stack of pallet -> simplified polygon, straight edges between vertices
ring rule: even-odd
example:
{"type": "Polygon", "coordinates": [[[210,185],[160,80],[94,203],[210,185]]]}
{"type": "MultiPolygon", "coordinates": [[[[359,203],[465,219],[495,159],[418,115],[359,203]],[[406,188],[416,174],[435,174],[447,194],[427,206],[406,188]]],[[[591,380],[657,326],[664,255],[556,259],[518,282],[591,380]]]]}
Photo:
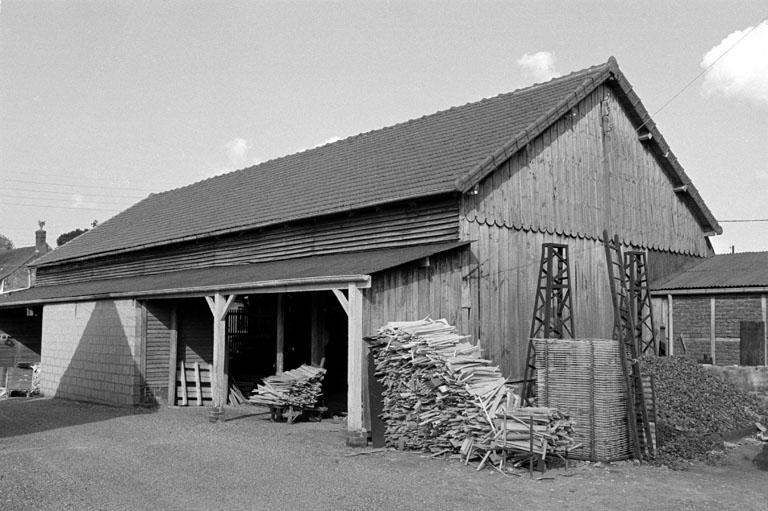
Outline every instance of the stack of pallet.
{"type": "Polygon", "coordinates": [[[444,320],[434,321],[427,318],[421,321],[390,323],[380,329],[377,335],[368,339],[374,352],[376,375],[383,387],[383,412],[381,416],[385,424],[385,440],[387,445],[403,449],[424,450],[436,453],[461,452],[466,455],[498,448],[500,443],[505,445],[520,441],[520,449],[530,450],[530,432],[517,427],[518,423],[528,424],[535,415],[535,438],[548,440],[548,445],[570,445],[571,423],[556,411],[537,409],[530,411],[518,408],[520,400],[507,386],[499,368],[481,357],[481,349],[469,343],[466,336],[459,335],[456,329],[444,320]],[[509,425],[502,438],[498,438],[504,424],[509,425]]]}
{"type": "Polygon", "coordinates": [[[303,365],[298,368],[264,378],[263,383],[257,386],[248,400],[250,403],[271,406],[288,406],[304,408],[314,408],[322,394],[322,383],[326,370],[308,365],[303,365]]]}

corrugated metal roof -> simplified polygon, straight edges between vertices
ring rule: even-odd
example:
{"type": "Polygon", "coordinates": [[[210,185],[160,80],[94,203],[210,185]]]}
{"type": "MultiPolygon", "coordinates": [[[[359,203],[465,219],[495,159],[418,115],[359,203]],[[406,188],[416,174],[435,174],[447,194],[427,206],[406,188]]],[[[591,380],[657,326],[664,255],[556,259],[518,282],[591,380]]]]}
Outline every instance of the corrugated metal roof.
{"type": "Polygon", "coordinates": [[[357,277],[370,274],[440,253],[466,246],[469,242],[454,242],[414,246],[402,248],[317,256],[254,264],[223,266],[188,270],[138,277],[111,279],[60,285],[36,287],[26,290],[0,295],[0,308],[22,306],[30,304],[115,297],[131,297],[177,295],[188,293],[210,294],[217,290],[223,292],[248,286],[260,287],[266,283],[303,279],[343,277],[357,277]]]}
{"type": "MultiPolygon", "coordinates": [[[[647,114],[612,57],[608,62],[533,86],[443,111],[216,177],[175,190],[153,195],[45,256],[36,264],[43,265],[102,256],[286,222],[392,202],[466,190],[502,163],[601,84],[610,79],[628,96],[632,116],[645,122],[647,114]]],[[[692,209],[702,225],[716,230],[720,228],[692,186],[692,209]]],[[[679,175],[681,184],[690,182],[676,162],[671,171],[679,175]]],[[[663,141],[654,130],[655,143],[663,141]]],[[[645,126],[655,130],[650,122],[645,126]]]]}
{"type": "Polygon", "coordinates": [[[653,290],[697,289],[722,288],[768,287],[768,252],[743,253],[716,255],[662,281],[655,282],[652,286],[653,290]]]}

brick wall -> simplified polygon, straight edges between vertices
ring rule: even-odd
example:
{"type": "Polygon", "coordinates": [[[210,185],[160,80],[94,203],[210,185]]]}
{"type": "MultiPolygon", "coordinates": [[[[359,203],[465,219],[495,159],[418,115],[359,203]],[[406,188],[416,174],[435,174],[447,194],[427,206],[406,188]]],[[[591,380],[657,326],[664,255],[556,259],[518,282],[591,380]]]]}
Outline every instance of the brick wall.
{"type": "Polygon", "coordinates": [[[136,306],[133,300],[104,301],[49,305],[45,306],[43,313],[42,340],[42,365],[41,391],[46,396],[124,406],[136,405],[140,398],[140,337],[136,334],[137,318],[136,306]]]}
{"type": "Polygon", "coordinates": [[[716,296],[715,317],[715,331],[716,337],[736,339],[740,338],[740,321],[762,321],[762,313],[761,300],[759,295],[740,295],[726,296],[716,296]]]}
{"type": "MultiPolygon", "coordinates": [[[[717,365],[738,365],[740,361],[740,322],[745,321],[762,321],[761,297],[757,294],[743,294],[741,295],[715,295],[715,361],[717,365]]],[[[674,350],[675,355],[683,356],[682,344],[678,337],[680,333],[684,336],[687,352],[686,356],[698,360],[702,359],[702,354],[711,354],[710,328],[711,296],[676,296],[673,300],[675,345],[674,350]]]]}

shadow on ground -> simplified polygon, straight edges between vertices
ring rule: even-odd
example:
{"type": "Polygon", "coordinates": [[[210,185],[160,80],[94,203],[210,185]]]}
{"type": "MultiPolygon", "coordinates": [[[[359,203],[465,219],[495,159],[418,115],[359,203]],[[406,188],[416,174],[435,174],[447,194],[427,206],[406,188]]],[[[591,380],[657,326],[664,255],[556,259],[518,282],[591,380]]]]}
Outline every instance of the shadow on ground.
{"type": "Polygon", "coordinates": [[[153,412],[153,409],[137,408],[114,407],[47,398],[8,398],[0,401],[0,439],[29,434],[90,423],[110,420],[119,417],[153,412]]]}

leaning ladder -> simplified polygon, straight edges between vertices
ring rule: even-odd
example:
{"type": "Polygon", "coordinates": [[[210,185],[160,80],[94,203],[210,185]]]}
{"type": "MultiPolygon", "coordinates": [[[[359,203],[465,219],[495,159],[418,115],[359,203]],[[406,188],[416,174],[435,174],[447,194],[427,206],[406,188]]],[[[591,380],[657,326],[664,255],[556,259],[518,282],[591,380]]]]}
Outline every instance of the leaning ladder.
{"type": "Polygon", "coordinates": [[[638,353],[643,354],[650,352],[658,355],[658,346],[652,312],[650,292],[647,276],[646,253],[642,251],[626,251],[624,255],[624,267],[626,276],[630,310],[634,323],[634,331],[635,345],[638,349],[638,353]]]}
{"type": "Polygon", "coordinates": [[[538,283],[528,344],[522,391],[523,404],[527,406],[534,406],[536,398],[535,385],[535,360],[536,356],[533,338],[573,338],[574,332],[571,297],[570,275],[567,244],[543,243],[538,283]]]}
{"type": "Polygon", "coordinates": [[[623,264],[621,248],[619,237],[610,238],[607,231],[603,232],[608,270],[614,313],[614,323],[613,336],[619,343],[619,347],[622,370],[627,396],[627,411],[631,448],[636,459],[641,460],[644,449],[650,454],[653,453],[651,428],[649,423],[639,362],[637,358],[637,351],[634,321],[627,294],[627,280],[626,269],[623,264]],[[643,442],[641,447],[641,434],[643,442]]]}

